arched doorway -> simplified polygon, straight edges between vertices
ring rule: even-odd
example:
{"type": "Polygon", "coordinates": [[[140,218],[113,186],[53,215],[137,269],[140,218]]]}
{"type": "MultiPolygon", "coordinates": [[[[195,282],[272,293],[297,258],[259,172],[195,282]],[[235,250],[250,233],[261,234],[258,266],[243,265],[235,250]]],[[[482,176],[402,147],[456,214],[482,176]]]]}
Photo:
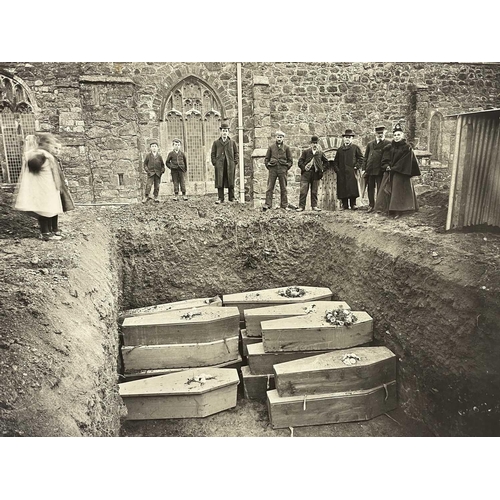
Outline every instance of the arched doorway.
{"type": "Polygon", "coordinates": [[[35,117],[33,113],[33,107],[28,96],[25,88],[22,83],[7,75],[0,73],[0,182],[5,183],[17,183],[22,165],[22,150],[25,136],[35,132],[35,117]]]}
{"type": "Polygon", "coordinates": [[[224,115],[224,111],[221,101],[214,91],[205,82],[194,76],[188,76],[175,86],[167,96],[163,106],[160,127],[160,147],[165,158],[172,147],[172,139],[177,138],[182,139],[182,147],[186,154],[188,163],[187,181],[188,192],[192,194],[205,194],[209,192],[214,192],[214,171],[210,158],[211,147],[214,140],[219,137],[219,126],[224,115]]]}

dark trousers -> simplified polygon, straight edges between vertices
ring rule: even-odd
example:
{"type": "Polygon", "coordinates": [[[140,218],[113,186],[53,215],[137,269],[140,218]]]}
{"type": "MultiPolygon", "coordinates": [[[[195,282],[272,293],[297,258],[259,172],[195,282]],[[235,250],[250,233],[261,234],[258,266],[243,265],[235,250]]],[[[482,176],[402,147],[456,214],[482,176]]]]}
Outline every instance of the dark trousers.
{"type": "Polygon", "coordinates": [[[281,196],[280,204],[281,208],[288,208],[287,187],[287,168],[283,168],[279,167],[270,167],[269,171],[265,203],[267,207],[272,208],[273,194],[277,178],[279,180],[280,190],[280,198],[281,196]]]}
{"type": "Polygon", "coordinates": [[[380,187],[383,176],[383,174],[378,175],[367,175],[367,187],[369,202],[369,206],[373,208],[375,204],[375,185],[377,190],[377,197],[379,192],[380,187]]]}
{"type": "Polygon", "coordinates": [[[58,215],[51,217],[39,216],[38,219],[41,234],[42,233],[49,233],[58,231],[58,215]]]}
{"type": "Polygon", "coordinates": [[[356,206],[356,201],[357,197],[351,197],[349,198],[341,198],[342,206],[345,209],[351,208],[355,206],[356,206]]]}
{"type": "MultiPolygon", "coordinates": [[[[229,184],[227,170],[227,162],[225,162],[223,173],[223,186],[228,186],[229,184]]],[[[229,186],[228,189],[228,197],[229,201],[234,201],[234,186],[229,186]]],[[[218,188],[218,198],[220,201],[224,201],[224,188],[218,188]]]]}
{"type": "Polygon", "coordinates": [[[145,193],[145,197],[149,197],[151,189],[151,188],[154,184],[153,194],[156,199],[159,195],[159,191],[161,178],[162,177],[155,174],[156,175],[150,176],[149,175],[146,182],[145,193]]]}
{"type": "Polygon", "coordinates": [[[310,171],[306,171],[301,174],[300,186],[299,203],[299,208],[305,208],[307,196],[310,187],[311,193],[311,208],[316,207],[318,202],[318,194],[319,180],[315,178],[314,172],[310,171]]]}
{"type": "Polygon", "coordinates": [[[174,187],[174,193],[176,196],[179,192],[179,186],[183,195],[187,194],[186,193],[185,178],[185,173],[180,169],[172,169],[171,171],[172,179],[174,187]]]}

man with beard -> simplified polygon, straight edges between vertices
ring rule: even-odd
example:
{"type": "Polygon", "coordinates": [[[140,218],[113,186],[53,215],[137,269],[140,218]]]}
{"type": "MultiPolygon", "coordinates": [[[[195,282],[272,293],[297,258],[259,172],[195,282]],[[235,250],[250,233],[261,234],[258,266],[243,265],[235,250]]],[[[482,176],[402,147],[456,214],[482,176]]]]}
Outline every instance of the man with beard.
{"type": "Polygon", "coordinates": [[[385,171],[375,206],[375,211],[384,212],[388,214],[393,214],[397,219],[403,212],[418,211],[418,204],[415,191],[410,177],[420,176],[420,171],[418,161],[411,146],[407,143],[400,123],[397,123],[393,130],[393,141],[388,145],[384,147],[382,155],[382,169],[385,171]]]}
{"type": "Polygon", "coordinates": [[[368,214],[374,210],[375,202],[375,187],[376,185],[378,195],[383,175],[383,172],[381,167],[382,157],[382,150],[391,142],[385,138],[386,128],[383,126],[379,126],[375,128],[376,139],[368,143],[366,148],[364,157],[365,161],[363,174],[366,179],[369,203],[368,214]]]}
{"type": "Polygon", "coordinates": [[[337,175],[337,198],[342,201],[341,209],[348,209],[349,207],[353,210],[357,210],[356,199],[359,195],[358,182],[357,183],[356,173],[362,166],[364,158],[362,153],[359,147],[353,143],[354,133],[351,129],[347,129],[343,135],[343,144],[338,150],[332,163],[332,166],[337,175]]]}
{"type": "Polygon", "coordinates": [[[318,194],[319,182],[323,175],[324,170],[328,167],[328,160],[318,144],[319,139],[316,135],[311,138],[311,147],[303,151],[298,161],[298,165],[301,170],[299,202],[299,207],[297,211],[301,212],[305,210],[307,196],[310,186],[311,194],[311,208],[315,211],[322,211],[317,205],[318,201],[318,194]]]}
{"type": "Polygon", "coordinates": [[[272,207],[273,194],[277,178],[279,180],[280,190],[280,208],[285,209],[289,209],[288,205],[287,188],[287,174],[293,163],[293,160],[290,148],[283,143],[285,134],[279,129],[275,135],[277,141],[268,148],[265,159],[265,165],[269,172],[267,186],[265,204],[262,206],[264,211],[272,207]]]}

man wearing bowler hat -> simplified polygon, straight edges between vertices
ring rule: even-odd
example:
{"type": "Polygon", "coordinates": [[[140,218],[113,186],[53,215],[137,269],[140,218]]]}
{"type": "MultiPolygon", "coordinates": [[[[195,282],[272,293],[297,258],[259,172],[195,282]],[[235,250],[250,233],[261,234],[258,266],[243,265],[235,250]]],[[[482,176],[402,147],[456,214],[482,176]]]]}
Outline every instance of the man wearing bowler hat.
{"type": "Polygon", "coordinates": [[[303,151],[298,161],[298,165],[301,171],[299,199],[299,207],[297,211],[301,212],[305,210],[307,196],[310,186],[311,192],[311,209],[315,211],[322,211],[317,205],[318,201],[318,196],[319,180],[323,177],[323,173],[328,166],[328,160],[318,144],[319,139],[316,135],[311,138],[311,147],[303,151]]]}
{"type": "Polygon", "coordinates": [[[354,133],[352,129],[347,129],[343,135],[343,145],[338,149],[332,164],[332,166],[337,175],[337,198],[342,201],[341,209],[348,209],[357,210],[356,199],[359,195],[358,183],[356,177],[356,171],[362,168],[364,157],[359,147],[353,143],[354,133]]]}
{"type": "Polygon", "coordinates": [[[234,195],[235,173],[239,158],[238,148],[236,142],[229,138],[229,123],[223,122],[220,127],[221,134],[219,139],[214,140],[211,151],[211,162],[215,169],[215,186],[218,190],[218,198],[216,204],[224,203],[224,188],[228,188],[228,198],[230,202],[235,201],[234,195]]]}
{"type": "Polygon", "coordinates": [[[365,151],[364,160],[364,170],[363,174],[366,178],[369,203],[369,207],[368,212],[372,212],[375,205],[375,186],[377,187],[377,196],[380,190],[380,186],[383,176],[383,171],[381,167],[382,157],[382,150],[391,142],[385,138],[386,128],[383,126],[376,126],[375,131],[376,139],[368,143],[365,151]]]}

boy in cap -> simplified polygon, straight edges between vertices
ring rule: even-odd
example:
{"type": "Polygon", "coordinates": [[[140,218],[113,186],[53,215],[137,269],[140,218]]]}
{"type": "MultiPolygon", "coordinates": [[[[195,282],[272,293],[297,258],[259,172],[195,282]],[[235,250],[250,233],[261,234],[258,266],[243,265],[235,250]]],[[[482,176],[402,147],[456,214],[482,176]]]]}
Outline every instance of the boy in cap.
{"type": "Polygon", "coordinates": [[[368,212],[372,212],[374,210],[375,202],[375,187],[376,185],[378,195],[383,175],[383,171],[381,166],[382,158],[382,151],[386,145],[390,144],[389,140],[385,139],[386,128],[383,126],[377,126],[375,129],[376,139],[368,143],[365,151],[364,160],[364,175],[367,181],[367,187],[369,202],[369,207],[368,212]]]}
{"type": "Polygon", "coordinates": [[[300,190],[299,199],[299,207],[297,211],[301,212],[305,210],[307,196],[310,186],[311,192],[311,208],[315,211],[322,211],[317,205],[318,201],[318,194],[319,180],[323,177],[323,173],[328,166],[328,160],[322,151],[319,145],[319,139],[316,135],[311,138],[311,146],[307,149],[303,151],[298,161],[298,165],[301,170],[300,190]]]}
{"type": "Polygon", "coordinates": [[[165,167],[164,162],[159,152],[158,142],[154,141],[150,143],[150,153],[148,153],[144,161],[144,169],[148,177],[147,177],[145,189],[145,198],[142,202],[147,202],[150,198],[151,187],[154,185],[153,196],[154,194],[154,201],[158,203],[159,189],[162,174],[165,172],[165,167]]]}
{"type": "Polygon", "coordinates": [[[364,158],[360,148],[352,142],[355,135],[351,129],[347,129],[343,135],[343,145],[338,149],[332,164],[332,166],[337,175],[337,198],[341,200],[342,204],[341,209],[348,209],[350,204],[351,210],[357,210],[356,199],[359,195],[358,184],[355,171],[362,168],[364,158]]]}
{"type": "Polygon", "coordinates": [[[266,167],[269,171],[268,178],[265,204],[263,206],[264,211],[272,207],[273,194],[277,178],[279,180],[280,190],[280,208],[289,210],[287,194],[287,174],[293,163],[292,155],[289,147],[283,144],[285,134],[280,129],[275,133],[276,139],[275,143],[270,146],[267,151],[264,162],[266,167]]]}
{"type": "Polygon", "coordinates": [[[238,148],[235,141],[229,138],[229,124],[225,122],[220,125],[221,136],[213,142],[211,152],[211,162],[215,169],[215,186],[218,191],[218,197],[216,204],[224,203],[224,188],[228,188],[228,197],[230,202],[235,201],[234,195],[235,173],[239,158],[238,148]]]}
{"type": "Polygon", "coordinates": [[[181,146],[181,140],[176,138],[172,142],[173,146],[173,150],[169,152],[166,162],[166,166],[170,169],[174,188],[174,201],[178,201],[179,187],[180,187],[184,201],[187,201],[185,178],[185,174],[187,171],[187,160],[185,154],[180,150],[181,146]]]}

